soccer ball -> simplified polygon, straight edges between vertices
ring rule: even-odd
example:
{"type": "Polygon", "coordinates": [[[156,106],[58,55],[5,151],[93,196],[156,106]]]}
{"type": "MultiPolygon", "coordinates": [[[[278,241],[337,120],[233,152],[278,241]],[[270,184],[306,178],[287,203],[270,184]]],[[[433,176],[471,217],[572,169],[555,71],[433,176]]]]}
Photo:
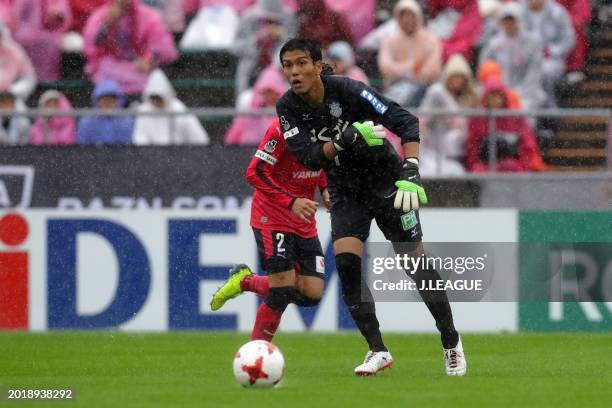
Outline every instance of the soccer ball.
{"type": "Polygon", "coordinates": [[[236,379],[242,386],[247,387],[265,388],[272,387],[279,383],[284,372],[284,358],[278,347],[269,342],[262,340],[254,340],[245,344],[239,349],[234,358],[233,365],[234,374],[236,379]]]}

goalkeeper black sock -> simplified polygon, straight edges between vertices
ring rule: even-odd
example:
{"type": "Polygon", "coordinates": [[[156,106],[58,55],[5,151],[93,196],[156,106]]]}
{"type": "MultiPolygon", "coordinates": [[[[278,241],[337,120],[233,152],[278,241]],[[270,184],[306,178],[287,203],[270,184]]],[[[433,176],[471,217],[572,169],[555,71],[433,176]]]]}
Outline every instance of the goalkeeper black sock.
{"type": "Polygon", "coordinates": [[[375,352],[384,351],[388,351],[383,341],[375,311],[375,305],[370,291],[361,276],[361,257],[350,253],[342,253],[335,256],[336,265],[341,282],[343,297],[351,315],[361,333],[368,343],[370,350],[375,352]]]}
{"type": "MultiPolygon", "coordinates": [[[[445,349],[454,348],[458,344],[459,336],[454,326],[452,313],[449,301],[445,291],[427,290],[419,290],[419,293],[436,322],[436,326],[441,334],[441,340],[442,344],[445,349]]],[[[441,279],[439,274],[433,267],[419,267],[415,274],[409,275],[415,282],[418,288],[427,287],[435,287],[435,283],[429,284],[422,286],[422,282],[436,281],[441,279]]]]}

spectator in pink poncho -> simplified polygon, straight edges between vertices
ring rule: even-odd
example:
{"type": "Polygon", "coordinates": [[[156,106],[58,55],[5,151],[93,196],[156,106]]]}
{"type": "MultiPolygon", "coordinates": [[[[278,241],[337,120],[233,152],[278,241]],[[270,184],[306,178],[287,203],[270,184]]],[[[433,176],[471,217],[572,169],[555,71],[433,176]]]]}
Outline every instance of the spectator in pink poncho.
{"type": "Polygon", "coordinates": [[[142,4],[150,6],[155,9],[161,14],[168,29],[173,33],[182,33],[186,27],[185,13],[183,7],[183,0],[141,0],[142,4]]]}
{"type": "MultiPolygon", "coordinates": [[[[29,143],[34,145],[51,144],[73,144],[75,141],[76,131],[75,118],[71,116],[53,116],[49,118],[39,117],[31,128],[29,138],[29,143]]],[[[66,96],[55,90],[48,90],[42,94],[39,100],[39,109],[49,111],[72,112],[72,107],[66,96]]]]}
{"type": "Polygon", "coordinates": [[[198,11],[199,7],[199,0],[182,0],[182,2],[183,10],[186,16],[191,16],[195,15],[198,11]]]}
{"type": "Polygon", "coordinates": [[[13,41],[12,37],[9,30],[0,19],[0,92],[8,91],[16,98],[24,102],[36,87],[36,76],[31,61],[22,47],[13,41]]]}
{"type": "MultiPolygon", "coordinates": [[[[250,104],[250,110],[272,109],[273,110],[279,98],[284,94],[287,89],[287,84],[278,66],[272,65],[265,69],[255,83],[253,97],[250,104]]],[[[224,141],[226,145],[258,145],[270,124],[275,118],[275,114],[262,116],[240,116],[236,117],[226,135],[224,141]]]]}
{"type": "Polygon", "coordinates": [[[4,22],[9,28],[12,31],[14,28],[13,10],[13,6],[14,0],[0,0],[0,21],[4,22]]]}
{"type": "Polygon", "coordinates": [[[385,81],[385,96],[395,101],[401,105],[418,106],[428,86],[436,80],[441,71],[442,65],[442,51],[440,39],[424,25],[422,12],[418,3],[414,0],[401,0],[395,6],[393,11],[395,19],[400,29],[388,35],[383,40],[378,55],[378,68],[385,81]]]}
{"type": "Polygon", "coordinates": [[[474,48],[480,37],[483,26],[483,19],[480,13],[477,0],[427,0],[429,18],[435,18],[440,13],[447,11],[456,14],[454,25],[445,24],[447,28],[451,28],[448,33],[443,35],[439,32],[435,32],[442,38],[443,56],[444,63],[454,54],[459,53],[469,62],[473,61],[474,53],[474,48]]]}
{"type": "Polygon", "coordinates": [[[110,78],[116,81],[123,92],[129,95],[139,94],[143,91],[152,70],[161,64],[173,61],[177,58],[177,51],[172,38],[158,12],[150,7],[142,5],[138,0],[116,0],[111,4],[105,5],[94,11],[87,22],[84,32],[85,47],[84,51],[88,60],[86,71],[93,82],[97,84],[101,79],[110,78]]]}
{"type": "Polygon", "coordinates": [[[352,36],[356,44],[371,31],[374,27],[376,12],[376,0],[327,0],[326,2],[330,8],[343,15],[346,17],[351,27],[352,36]]]}
{"type": "Polygon", "coordinates": [[[60,77],[61,42],[64,35],[69,29],[72,23],[72,16],[68,0],[14,0],[14,13],[16,26],[15,39],[23,46],[30,57],[40,81],[54,81],[60,77]]]}

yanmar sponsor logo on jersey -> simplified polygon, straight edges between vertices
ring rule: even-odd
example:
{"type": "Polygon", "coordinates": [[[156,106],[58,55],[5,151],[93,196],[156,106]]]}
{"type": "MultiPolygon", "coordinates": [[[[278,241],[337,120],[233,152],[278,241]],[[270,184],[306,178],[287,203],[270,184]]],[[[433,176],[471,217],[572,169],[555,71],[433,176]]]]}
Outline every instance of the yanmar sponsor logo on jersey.
{"type": "Polygon", "coordinates": [[[316,171],[308,170],[306,171],[294,171],[293,174],[293,179],[302,179],[317,178],[320,176],[321,170],[316,171]]]}

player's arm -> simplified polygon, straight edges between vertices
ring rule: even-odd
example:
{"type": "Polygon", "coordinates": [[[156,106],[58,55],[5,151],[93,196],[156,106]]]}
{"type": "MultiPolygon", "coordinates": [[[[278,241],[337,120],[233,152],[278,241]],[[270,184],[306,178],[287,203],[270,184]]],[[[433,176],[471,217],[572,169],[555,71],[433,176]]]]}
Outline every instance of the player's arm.
{"type": "Polygon", "coordinates": [[[359,141],[367,141],[368,145],[374,146],[383,144],[381,138],[385,136],[384,130],[382,127],[374,129],[368,124],[357,123],[347,128],[345,132],[333,140],[322,144],[312,140],[308,128],[292,112],[290,107],[281,99],[277,104],[276,109],[280,120],[284,138],[289,148],[301,164],[310,169],[315,170],[326,169],[333,165],[334,159],[340,151],[359,141]]]}
{"type": "Polygon", "coordinates": [[[358,114],[366,121],[353,123],[342,133],[335,136],[333,141],[335,149],[340,151],[357,147],[369,147],[382,146],[386,133],[383,127],[386,127],[401,137],[403,143],[419,141],[418,120],[414,115],[402,108],[396,103],[384,97],[368,86],[361,82],[344,78],[341,87],[343,100],[348,101],[358,107],[358,114]]]}
{"type": "Polygon", "coordinates": [[[419,142],[406,142],[403,146],[405,157],[400,174],[400,179],[395,184],[398,189],[396,193],[394,204],[395,208],[407,212],[418,209],[420,204],[427,204],[428,200],[420,179],[419,168],[419,142]]]}
{"type": "Polygon", "coordinates": [[[309,218],[313,216],[319,204],[309,199],[294,196],[273,179],[272,174],[274,171],[274,167],[282,158],[285,153],[285,143],[281,140],[282,136],[277,122],[273,122],[266,133],[247,169],[246,176],[248,182],[261,193],[271,200],[292,211],[306,222],[310,223],[309,218]]]}
{"type": "Polygon", "coordinates": [[[411,142],[419,142],[419,119],[394,101],[385,97],[370,87],[358,81],[355,81],[347,78],[345,83],[344,92],[344,98],[353,101],[358,105],[363,117],[376,123],[379,123],[400,137],[403,144],[411,142]]]}
{"type": "Polygon", "coordinates": [[[405,156],[399,180],[395,184],[398,189],[395,198],[394,207],[407,212],[418,209],[420,204],[427,204],[428,200],[420,179],[419,168],[419,125],[418,118],[395,102],[379,94],[368,86],[357,81],[347,80],[345,91],[351,99],[360,105],[365,117],[382,124],[401,138],[405,156]]]}
{"type": "Polygon", "coordinates": [[[337,153],[330,142],[321,144],[311,141],[308,129],[301,120],[300,120],[291,112],[291,108],[282,99],[277,103],[276,110],[279,117],[284,139],[289,149],[295,156],[302,165],[312,170],[319,170],[329,167],[337,153]]]}
{"type": "Polygon", "coordinates": [[[293,115],[290,108],[281,100],[277,105],[276,109],[278,115],[281,120],[281,124],[283,135],[289,149],[296,157],[301,164],[312,170],[326,169],[332,166],[334,162],[334,158],[338,155],[338,150],[333,142],[327,142],[322,144],[312,140],[308,129],[303,122],[293,115]]]}

